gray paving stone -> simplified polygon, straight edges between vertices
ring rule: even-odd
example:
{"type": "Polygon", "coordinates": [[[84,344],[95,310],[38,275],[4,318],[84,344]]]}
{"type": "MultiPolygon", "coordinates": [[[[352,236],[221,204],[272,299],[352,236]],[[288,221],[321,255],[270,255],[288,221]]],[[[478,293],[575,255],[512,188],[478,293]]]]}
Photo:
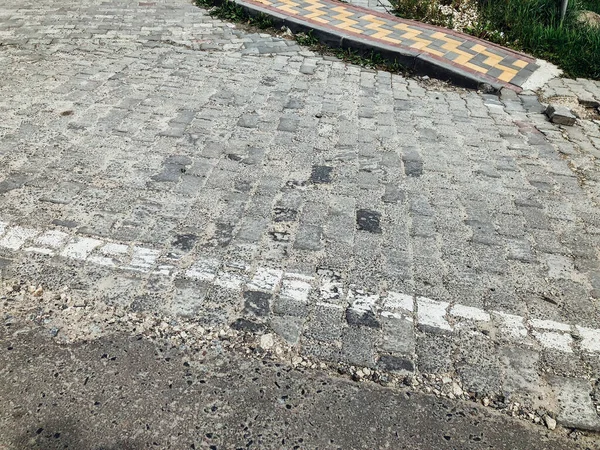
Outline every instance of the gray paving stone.
{"type": "Polygon", "coordinates": [[[560,411],[558,415],[558,422],[567,427],[571,427],[582,428],[596,431],[600,430],[600,418],[592,401],[590,395],[592,390],[588,381],[580,379],[557,377],[548,377],[548,381],[556,396],[559,404],[560,411]]]}
{"type": "Polygon", "coordinates": [[[342,331],[342,350],[341,355],[344,360],[351,364],[366,367],[375,367],[375,352],[374,348],[375,336],[370,328],[356,327],[348,327],[342,331]]]}

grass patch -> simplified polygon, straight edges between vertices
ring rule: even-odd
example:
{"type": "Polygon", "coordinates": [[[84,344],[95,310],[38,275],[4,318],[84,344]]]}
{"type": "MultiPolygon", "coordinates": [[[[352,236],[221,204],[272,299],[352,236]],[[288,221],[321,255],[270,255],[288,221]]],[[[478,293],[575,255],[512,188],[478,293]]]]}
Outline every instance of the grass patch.
{"type": "Polygon", "coordinates": [[[329,47],[321,43],[316,36],[313,35],[312,30],[307,33],[298,33],[293,37],[300,45],[308,47],[313,51],[323,55],[334,56],[339,59],[349,63],[372,69],[383,70],[394,73],[400,73],[407,74],[408,70],[396,61],[392,61],[383,57],[382,55],[375,51],[364,53],[356,51],[350,48],[343,48],[329,47]]]}
{"type": "Polygon", "coordinates": [[[476,26],[469,30],[474,35],[523,50],[550,61],[562,68],[568,76],[600,79],[600,29],[586,26],[577,22],[577,14],[582,8],[578,2],[570,1],[564,21],[561,22],[559,2],[552,0],[482,0],[480,11],[480,20],[476,26]]]}
{"type": "Polygon", "coordinates": [[[600,1],[598,0],[579,0],[579,9],[583,10],[592,11],[597,13],[600,14],[600,1]]]}

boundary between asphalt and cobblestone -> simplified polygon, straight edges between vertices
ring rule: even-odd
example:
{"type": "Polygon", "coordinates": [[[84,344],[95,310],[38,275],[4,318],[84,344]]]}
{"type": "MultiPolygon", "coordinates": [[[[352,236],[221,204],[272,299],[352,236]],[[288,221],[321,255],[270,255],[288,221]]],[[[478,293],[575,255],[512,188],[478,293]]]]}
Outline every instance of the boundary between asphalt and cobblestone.
{"type": "MultiPolygon", "coordinates": [[[[50,257],[57,257],[112,269],[166,277],[174,281],[189,280],[233,292],[243,293],[245,308],[241,317],[225,317],[236,330],[253,332],[266,329],[262,322],[269,314],[271,298],[277,297],[279,306],[272,305],[275,315],[285,315],[296,309],[308,309],[311,299],[318,299],[313,308],[319,311],[318,326],[323,317],[345,317],[349,324],[359,325],[363,329],[382,329],[387,322],[392,322],[397,332],[412,330],[437,336],[458,333],[472,333],[471,327],[485,328],[504,342],[529,348],[539,347],[568,355],[583,353],[595,358],[600,352],[600,330],[548,320],[533,319],[496,311],[486,311],[482,309],[398,292],[372,293],[344,281],[334,273],[326,270],[313,275],[289,272],[276,268],[240,265],[233,267],[216,258],[198,258],[181,266],[176,260],[169,260],[169,252],[132,244],[122,244],[108,240],[72,235],[57,229],[43,230],[23,227],[0,221],[0,249],[11,252],[22,251],[50,257]]],[[[600,431],[600,424],[591,395],[593,388],[587,380],[552,376],[540,378],[541,383],[547,384],[560,403],[558,418],[562,425],[600,431]]],[[[411,373],[416,369],[411,357],[383,356],[373,366],[359,356],[348,354],[348,362],[355,365],[411,373]]],[[[165,309],[183,317],[193,316],[195,306],[173,300],[172,304],[163,305],[165,309]]],[[[299,345],[302,351],[307,337],[290,339],[290,333],[275,329],[276,333],[294,347],[299,345]]],[[[312,354],[309,346],[307,355],[320,356],[312,354]]]]}

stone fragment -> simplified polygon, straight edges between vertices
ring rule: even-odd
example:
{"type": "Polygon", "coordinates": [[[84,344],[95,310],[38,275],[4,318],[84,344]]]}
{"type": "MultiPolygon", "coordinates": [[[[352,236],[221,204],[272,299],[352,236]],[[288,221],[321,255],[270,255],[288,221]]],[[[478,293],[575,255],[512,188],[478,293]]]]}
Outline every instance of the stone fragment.
{"type": "Polygon", "coordinates": [[[576,19],[580,24],[587,26],[591,28],[600,28],[600,14],[593,11],[583,10],[578,12],[576,19]]]}
{"type": "Polygon", "coordinates": [[[267,350],[271,349],[274,345],[274,339],[273,334],[269,333],[265,334],[260,337],[260,346],[262,349],[267,350]]]}
{"type": "Polygon", "coordinates": [[[549,117],[550,121],[557,124],[570,126],[574,124],[577,118],[572,114],[568,108],[562,106],[554,105],[549,105],[546,109],[545,113],[549,117]]]}
{"type": "Polygon", "coordinates": [[[591,397],[592,387],[588,380],[554,376],[547,379],[558,401],[559,409],[557,420],[562,425],[566,427],[595,431],[600,431],[600,418],[597,413],[591,397]]]}
{"type": "Polygon", "coordinates": [[[544,422],[545,422],[548,429],[553,430],[556,428],[557,424],[556,420],[548,415],[545,415],[544,418],[544,422]]]}

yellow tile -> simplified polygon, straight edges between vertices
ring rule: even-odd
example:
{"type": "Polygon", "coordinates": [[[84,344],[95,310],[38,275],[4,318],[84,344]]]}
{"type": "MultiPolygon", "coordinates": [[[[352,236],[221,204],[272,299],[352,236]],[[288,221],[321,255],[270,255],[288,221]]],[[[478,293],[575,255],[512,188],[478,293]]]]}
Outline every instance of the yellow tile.
{"type": "Polygon", "coordinates": [[[487,73],[487,69],[481,67],[469,62],[468,62],[464,64],[464,66],[472,69],[478,72],[483,73],[487,73]]]}
{"type": "Polygon", "coordinates": [[[400,23],[396,25],[393,27],[400,30],[408,31],[412,31],[407,25],[403,23],[400,23]]]}
{"type": "Polygon", "coordinates": [[[520,68],[524,68],[529,64],[525,61],[521,60],[518,60],[514,62],[513,65],[520,68]]]}
{"type": "Polygon", "coordinates": [[[454,58],[454,62],[459,64],[464,65],[471,60],[473,56],[463,53],[464,54],[460,54],[455,60],[454,58]]]}
{"type": "Polygon", "coordinates": [[[472,45],[471,50],[477,53],[480,53],[486,50],[486,47],[483,46],[479,44],[477,44],[473,46],[472,45]]]}
{"type": "Polygon", "coordinates": [[[498,79],[505,82],[509,82],[513,79],[515,75],[505,71],[501,75],[497,77],[498,79]]]}
{"type": "Polygon", "coordinates": [[[407,39],[414,39],[417,35],[418,37],[418,33],[410,32],[408,32],[404,34],[400,37],[407,39]]]}
{"type": "Polygon", "coordinates": [[[376,33],[370,36],[377,39],[382,39],[386,36],[391,33],[390,31],[386,30],[381,30],[376,33]]]}
{"type": "Polygon", "coordinates": [[[403,42],[400,40],[385,36],[384,36],[380,38],[385,41],[397,44],[401,44],[403,42]]]}
{"type": "Polygon", "coordinates": [[[503,58],[496,55],[491,54],[487,52],[485,52],[481,53],[489,57],[485,59],[483,63],[489,65],[493,67],[495,67],[501,62],[503,58]]]}
{"type": "Polygon", "coordinates": [[[427,47],[423,47],[422,50],[426,52],[440,57],[444,56],[444,53],[437,50],[431,49],[427,47]]]}
{"type": "Polygon", "coordinates": [[[422,41],[418,41],[410,45],[411,48],[420,49],[427,47],[427,43],[422,41]]]}
{"type": "Polygon", "coordinates": [[[336,25],[336,27],[347,31],[351,31],[356,33],[361,34],[363,33],[363,30],[355,29],[352,25],[354,24],[343,23],[342,24],[336,25]]]}

